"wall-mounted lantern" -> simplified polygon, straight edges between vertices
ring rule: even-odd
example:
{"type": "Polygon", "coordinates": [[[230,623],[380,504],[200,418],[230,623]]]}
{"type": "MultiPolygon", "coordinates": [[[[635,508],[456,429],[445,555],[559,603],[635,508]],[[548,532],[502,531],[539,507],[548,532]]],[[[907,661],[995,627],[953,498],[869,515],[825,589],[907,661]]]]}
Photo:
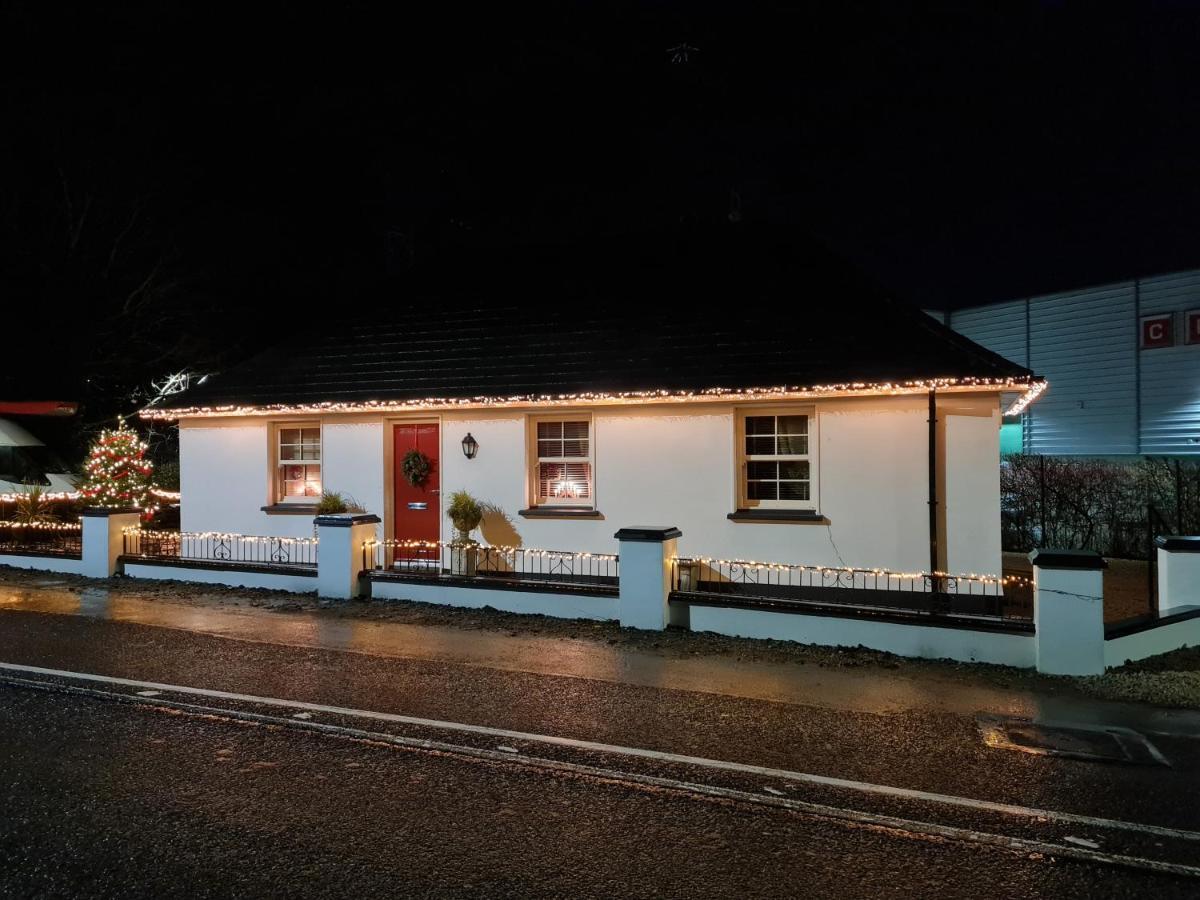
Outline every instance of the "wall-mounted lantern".
{"type": "Polygon", "coordinates": [[[478,443],[474,437],[468,432],[466,436],[462,439],[462,449],[464,454],[467,459],[472,459],[476,456],[478,449],[478,443]]]}

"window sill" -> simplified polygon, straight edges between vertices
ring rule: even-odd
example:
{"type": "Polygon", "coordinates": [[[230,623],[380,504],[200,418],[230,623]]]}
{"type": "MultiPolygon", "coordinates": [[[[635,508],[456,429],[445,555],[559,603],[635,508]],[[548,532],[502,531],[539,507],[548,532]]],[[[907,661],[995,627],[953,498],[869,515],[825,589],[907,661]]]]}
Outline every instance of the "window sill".
{"type": "Polygon", "coordinates": [[[532,507],[518,511],[518,515],[527,518],[565,519],[604,519],[603,514],[592,508],[548,506],[546,507],[532,507]]]}
{"type": "Polygon", "coordinates": [[[302,503],[276,503],[271,505],[261,507],[261,511],[269,515],[295,515],[316,516],[318,505],[315,503],[310,504],[302,503]]]}
{"type": "Polygon", "coordinates": [[[830,525],[829,519],[816,511],[812,510],[763,509],[740,509],[727,515],[728,519],[735,522],[762,523],[780,523],[830,525]]]}

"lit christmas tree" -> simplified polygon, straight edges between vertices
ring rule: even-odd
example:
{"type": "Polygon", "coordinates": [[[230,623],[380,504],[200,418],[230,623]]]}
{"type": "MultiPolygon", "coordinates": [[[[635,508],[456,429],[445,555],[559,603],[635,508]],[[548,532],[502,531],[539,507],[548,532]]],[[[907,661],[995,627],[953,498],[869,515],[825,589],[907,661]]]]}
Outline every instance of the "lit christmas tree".
{"type": "Polygon", "coordinates": [[[112,507],[138,507],[149,511],[153,505],[151,495],[153,464],[146,456],[147,446],[134,431],[128,428],[122,418],[117,429],[103,431],[91,448],[85,466],[85,480],[79,489],[86,504],[91,506],[112,507]]]}

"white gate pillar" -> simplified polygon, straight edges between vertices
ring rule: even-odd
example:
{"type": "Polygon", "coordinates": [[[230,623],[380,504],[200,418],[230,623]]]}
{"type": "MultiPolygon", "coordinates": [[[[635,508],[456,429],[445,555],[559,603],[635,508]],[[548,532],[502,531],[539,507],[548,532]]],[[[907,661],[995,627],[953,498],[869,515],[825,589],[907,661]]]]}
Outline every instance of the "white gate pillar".
{"type": "Polygon", "coordinates": [[[618,617],[620,626],[662,631],[670,622],[669,597],[671,586],[671,561],[676,555],[677,539],[682,534],[677,527],[643,526],[620,529],[615,535],[619,545],[619,584],[618,617]]]}
{"type": "Polygon", "coordinates": [[[1034,578],[1034,614],[1037,670],[1044,673],[1072,675],[1101,674],[1105,671],[1103,581],[1104,559],[1094,551],[1038,549],[1030,554],[1034,578]]]}
{"type": "Polygon", "coordinates": [[[124,551],[124,529],[139,526],[142,511],[130,508],[115,508],[92,507],[83,509],[81,515],[82,565],[81,574],[96,578],[109,578],[117,572],[120,557],[124,551]]]}
{"type": "Polygon", "coordinates": [[[374,514],[332,514],[317,516],[314,520],[318,534],[317,563],[317,592],[320,597],[347,599],[359,596],[361,592],[360,575],[364,568],[364,542],[377,538],[376,527],[382,520],[374,514]]]}
{"type": "Polygon", "coordinates": [[[1158,573],[1158,613],[1165,616],[1185,606],[1200,606],[1200,536],[1160,536],[1155,539],[1158,573]]]}

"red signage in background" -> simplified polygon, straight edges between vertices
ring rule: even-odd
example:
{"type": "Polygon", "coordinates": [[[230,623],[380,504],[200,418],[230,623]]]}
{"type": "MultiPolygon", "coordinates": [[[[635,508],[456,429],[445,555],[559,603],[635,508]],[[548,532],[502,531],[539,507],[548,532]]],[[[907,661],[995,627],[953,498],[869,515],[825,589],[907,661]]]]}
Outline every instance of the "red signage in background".
{"type": "Polygon", "coordinates": [[[1169,347],[1174,345],[1173,325],[1174,314],[1160,314],[1160,315],[1141,317],[1140,345],[1142,349],[1169,347]]]}
{"type": "Polygon", "coordinates": [[[1186,313],[1186,343],[1191,344],[1200,344],[1200,310],[1191,310],[1186,313]]]}

